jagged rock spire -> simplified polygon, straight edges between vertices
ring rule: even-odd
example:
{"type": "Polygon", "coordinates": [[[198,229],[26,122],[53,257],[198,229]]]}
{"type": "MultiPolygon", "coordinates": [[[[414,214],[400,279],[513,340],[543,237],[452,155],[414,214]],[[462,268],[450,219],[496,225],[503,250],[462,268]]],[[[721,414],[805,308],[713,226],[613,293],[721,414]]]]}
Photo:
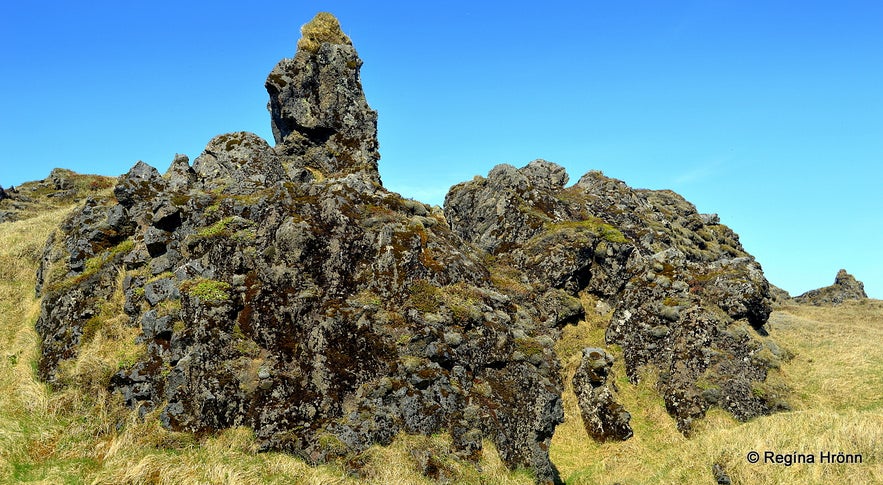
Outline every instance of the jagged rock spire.
{"type": "Polygon", "coordinates": [[[265,84],[270,96],[268,105],[277,152],[281,155],[290,157],[290,163],[317,169],[328,174],[342,174],[363,172],[376,182],[380,181],[377,166],[379,156],[376,132],[377,114],[367,105],[361,83],[359,71],[362,63],[348,36],[342,32],[338,21],[332,14],[322,12],[301,28],[302,35],[295,58],[281,60],[270,73],[265,84]]]}

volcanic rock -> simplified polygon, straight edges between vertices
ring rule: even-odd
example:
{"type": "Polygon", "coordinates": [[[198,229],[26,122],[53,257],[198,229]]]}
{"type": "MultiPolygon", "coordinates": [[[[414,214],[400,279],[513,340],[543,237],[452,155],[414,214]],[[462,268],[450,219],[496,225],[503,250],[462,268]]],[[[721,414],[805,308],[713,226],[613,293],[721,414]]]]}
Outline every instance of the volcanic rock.
{"type": "Polygon", "coordinates": [[[377,113],[368,106],[361,86],[360,73],[362,62],[350,40],[341,30],[337,19],[329,14],[321,13],[302,28],[303,37],[299,42],[299,48],[294,58],[281,60],[269,74],[265,86],[271,98],[268,105],[277,152],[283,156],[283,166],[298,168],[311,165],[326,174],[364,173],[372,182],[379,183],[380,179],[377,164],[380,157],[376,135],[377,113]]]}
{"type": "Polygon", "coordinates": [[[793,298],[793,301],[804,304],[809,304],[817,306],[826,305],[837,305],[845,301],[854,300],[860,300],[868,298],[864,290],[864,284],[856,279],[844,269],[840,269],[836,276],[833,285],[809,291],[793,298]]]}
{"type": "Polygon", "coordinates": [[[47,210],[69,206],[73,201],[81,201],[91,196],[96,196],[113,185],[115,178],[93,175],[79,174],[69,170],[56,168],[51,172],[50,176],[43,180],[24,183],[16,187],[10,187],[4,190],[0,186],[0,223],[26,219],[40,214],[47,210]]]}
{"type": "MultiPolygon", "coordinates": [[[[192,164],[179,154],[164,175],[141,161],[118,180],[111,197],[94,197],[72,214],[46,243],[36,286],[43,299],[37,327],[42,343],[38,374],[53,386],[64,386],[64,362],[75,358],[114,295],[124,294],[124,318],[136,330],[144,352],[105,380],[107,387],[143,413],[159,408],[162,425],[174,430],[201,433],[242,425],[253,428],[261,449],[289,451],[315,463],[359,452],[376,443],[389,444],[397,433],[450,433],[455,453],[466,459],[478,459],[484,439],[492,440],[508,467],[530,467],[542,484],[560,480],[548,454],[552,433],[563,418],[561,368],[552,346],[564,327],[585,317],[580,297],[587,294],[614,310],[606,341],[621,346],[628,379],[654,374],[668,409],[685,434],[710,405],[723,407],[742,420],[776,410],[769,393],[757,393],[775,359],[763,326],[769,314],[769,287],[758,263],[743,250],[734,232],[671,191],[638,190],[593,171],[568,188],[568,174],[555,163],[537,159],[521,169],[501,164],[482,177],[451,187],[442,212],[384,189],[377,168],[376,113],[367,106],[359,78],[360,58],[334,17],[322,13],[303,28],[295,58],[281,60],[266,79],[275,147],[248,131],[215,136],[192,164]]],[[[575,382],[588,426],[600,422],[600,438],[628,436],[627,413],[612,399],[608,355],[598,348],[590,352],[575,382]]],[[[433,458],[421,455],[427,473],[433,473],[433,458]]],[[[64,188],[64,173],[47,182],[64,188]]]]}
{"type": "Polygon", "coordinates": [[[477,460],[485,437],[494,442],[507,466],[532,468],[541,483],[558,480],[547,450],[555,427],[563,418],[559,364],[552,347],[559,326],[578,320],[583,312],[577,300],[546,289],[518,302],[492,284],[488,266],[452,232],[440,212],[383,189],[377,171],[376,114],[367,107],[357,75],[361,62],[347,39],[339,35],[315,36],[323,15],[304,27],[305,39],[293,60],[280,61],[267,80],[275,148],[252,133],[238,132],[214,137],[190,168],[187,158],[177,155],[165,175],[141,161],[119,179],[112,198],[94,199],[73,214],[47,244],[37,285],[44,298],[37,328],[44,342],[38,372],[47,382],[60,387],[60,364],[75,357],[88,325],[113,293],[123,292],[128,323],[141,330],[144,355],[111,377],[106,385],[143,413],[161,407],[161,422],[170,429],[200,433],[241,425],[254,428],[261,449],[290,451],[314,463],[363,450],[374,443],[388,444],[398,432],[430,434],[449,432],[458,455],[477,460]]]}
{"type": "Polygon", "coordinates": [[[768,346],[764,325],[770,313],[769,286],[758,263],[741,247],[737,235],[715,217],[699,214],[694,206],[673,192],[634,189],[595,170],[584,175],[574,186],[566,187],[562,168],[539,159],[520,169],[507,165],[497,165],[487,175],[452,187],[445,199],[445,216],[456,234],[491,254],[499,267],[516,269],[528,275],[528,281],[575,296],[586,292],[615,309],[605,337],[608,343],[622,346],[628,378],[637,383],[640,368],[649,365],[658,369],[658,384],[669,410],[684,433],[689,433],[692,421],[703,416],[710,405],[720,405],[742,420],[770,412],[782,405],[751,392],[752,386],[765,380],[768,369],[776,363],[753,357],[768,346]]]}
{"type": "Polygon", "coordinates": [[[777,286],[770,284],[769,286],[771,302],[774,307],[780,307],[789,303],[792,301],[792,297],[786,290],[782,289],[777,286]]]}
{"type": "Polygon", "coordinates": [[[572,380],[573,387],[577,398],[585,428],[588,434],[596,440],[601,442],[611,440],[626,440],[632,436],[633,432],[629,424],[631,416],[614,398],[615,384],[612,380],[608,383],[612,370],[613,357],[601,348],[585,348],[582,352],[582,360],[572,380]]]}

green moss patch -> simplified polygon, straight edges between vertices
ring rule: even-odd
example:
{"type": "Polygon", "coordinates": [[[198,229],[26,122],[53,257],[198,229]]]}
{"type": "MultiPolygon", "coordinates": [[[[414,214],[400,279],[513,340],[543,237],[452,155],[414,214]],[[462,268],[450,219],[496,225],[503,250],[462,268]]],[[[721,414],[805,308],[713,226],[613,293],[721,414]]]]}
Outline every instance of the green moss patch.
{"type": "MultiPolygon", "coordinates": [[[[86,260],[83,273],[58,281],[52,281],[47,287],[47,291],[60,291],[72,288],[80,284],[97,273],[109,263],[121,255],[126,254],[134,248],[134,242],[128,239],[115,246],[101,252],[93,257],[86,260]]],[[[53,278],[59,276],[62,271],[52,271],[53,278]]]]}
{"type": "Polygon", "coordinates": [[[587,231],[594,235],[602,238],[606,241],[614,243],[625,243],[627,240],[623,233],[613,226],[604,222],[598,218],[594,217],[578,221],[568,221],[546,224],[546,229],[552,231],[566,229],[574,229],[578,231],[587,231]]]}
{"type": "Polygon", "coordinates": [[[224,303],[230,301],[231,297],[230,293],[231,285],[225,282],[214,280],[201,278],[183,282],[180,286],[180,290],[192,297],[196,298],[205,303],[214,304],[224,303]]]}

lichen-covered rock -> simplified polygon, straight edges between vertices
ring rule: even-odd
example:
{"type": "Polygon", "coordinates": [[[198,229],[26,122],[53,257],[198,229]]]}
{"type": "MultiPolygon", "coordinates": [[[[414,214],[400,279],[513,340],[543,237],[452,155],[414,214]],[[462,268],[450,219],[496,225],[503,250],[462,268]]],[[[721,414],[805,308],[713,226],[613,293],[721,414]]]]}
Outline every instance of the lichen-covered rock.
{"type": "MultiPolygon", "coordinates": [[[[248,131],[215,136],[191,167],[188,157],[177,155],[165,175],[141,161],[119,179],[111,197],[93,197],[46,242],[36,289],[44,297],[37,327],[43,344],[38,373],[52,385],[63,385],[59,372],[77,354],[83,334],[100,326],[104,302],[116,295],[143,352],[106,378],[108,387],[141,413],[160,408],[161,422],[170,429],[200,433],[241,425],[253,428],[262,449],[286,450],[316,463],[390,442],[397,433],[450,433],[455,453],[467,459],[478,459],[484,438],[492,440],[508,467],[530,467],[542,484],[560,479],[547,453],[554,429],[563,418],[559,362],[552,348],[561,328],[585,317],[580,297],[587,294],[614,310],[606,341],[622,346],[628,378],[638,380],[642,366],[655,367],[666,406],[684,432],[714,404],[744,419],[776,409],[770,394],[761,392],[767,372],[785,354],[762,335],[769,310],[769,288],[760,267],[716,216],[701,214],[674,192],[638,190],[592,171],[570,188],[564,168],[539,159],[520,169],[506,164],[449,191],[443,212],[384,190],[377,169],[376,113],[366,104],[359,77],[361,60],[334,18],[322,13],[305,27],[294,58],[281,61],[266,79],[275,147],[248,131]]],[[[627,415],[600,376],[609,372],[607,357],[588,358],[573,384],[600,439],[628,437],[627,415]]],[[[44,183],[53,191],[76,190],[84,181],[61,171],[44,183]]],[[[431,474],[431,459],[416,457],[431,474]]]]}
{"type": "Polygon", "coordinates": [[[809,291],[793,298],[794,302],[818,306],[825,305],[837,305],[845,301],[852,300],[860,300],[868,298],[864,290],[864,284],[856,279],[844,269],[840,269],[835,278],[835,281],[833,285],[809,291]]]}
{"type": "Polygon", "coordinates": [[[250,194],[287,179],[286,174],[273,149],[261,138],[254,134],[246,132],[236,132],[217,136],[210,140],[202,154],[194,161],[192,169],[200,184],[200,188],[205,191],[219,191],[235,195],[245,195],[250,194]]]}
{"type": "Polygon", "coordinates": [[[377,114],[367,104],[362,88],[359,73],[362,63],[348,37],[342,32],[336,19],[329,14],[321,13],[302,28],[303,37],[294,58],[281,60],[269,74],[265,85],[270,97],[268,108],[271,114],[272,128],[278,151],[287,165],[317,169],[326,174],[365,173],[372,182],[380,183],[377,163],[380,158],[376,134],[377,114]]]}
{"type": "Polygon", "coordinates": [[[582,359],[572,380],[573,388],[577,398],[585,429],[590,436],[597,441],[603,442],[610,440],[627,440],[634,434],[629,424],[631,416],[621,404],[617,402],[613,394],[615,390],[615,383],[611,381],[609,386],[608,381],[612,371],[613,357],[601,348],[585,348],[582,352],[582,359]]]}
{"type": "Polygon", "coordinates": [[[787,304],[792,301],[792,297],[787,291],[776,286],[772,284],[769,285],[770,291],[771,302],[774,307],[780,307],[787,304]]]}
{"type": "Polygon", "coordinates": [[[314,49],[301,47],[293,61],[282,61],[268,81],[277,146],[272,147],[252,133],[240,132],[214,137],[191,167],[186,157],[177,155],[165,175],[141,161],[119,179],[111,198],[93,200],[71,216],[46,247],[39,286],[44,302],[37,328],[44,342],[39,374],[52,385],[64,385],[57,377],[64,361],[75,358],[84,327],[100,313],[102,302],[117,291],[125,295],[124,309],[130,325],[139,330],[143,354],[111,377],[105,384],[141,413],[160,408],[161,422],[170,429],[199,433],[242,425],[253,427],[261,449],[286,450],[315,463],[390,442],[397,433],[450,433],[456,453],[470,460],[480,457],[483,438],[492,440],[509,467],[531,467],[541,483],[558,480],[547,451],[556,425],[563,419],[558,359],[552,349],[559,327],[582,318],[580,302],[562,290],[541,285],[515,297],[493,283],[486,261],[451,231],[441,212],[383,189],[376,172],[375,114],[366,106],[358,81],[358,59],[350,45],[322,42],[314,49]]]}
{"type": "Polygon", "coordinates": [[[694,206],[672,191],[637,190],[595,171],[585,174],[574,186],[564,187],[567,179],[560,166],[537,160],[520,169],[507,165],[496,166],[487,176],[453,186],[445,200],[445,215],[455,233],[493,255],[498,267],[518,269],[534,284],[547,285],[574,295],[585,291],[615,310],[606,334],[607,342],[622,346],[628,378],[636,382],[644,365],[658,368],[660,389],[681,430],[688,434],[693,420],[702,416],[710,405],[721,405],[742,420],[769,412],[782,405],[779,398],[760,397],[750,390],[766,379],[767,370],[777,363],[753,357],[767,348],[765,324],[770,312],[769,286],[758,263],[742,249],[737,236],[714,215],[699,215],[694,206]]]}

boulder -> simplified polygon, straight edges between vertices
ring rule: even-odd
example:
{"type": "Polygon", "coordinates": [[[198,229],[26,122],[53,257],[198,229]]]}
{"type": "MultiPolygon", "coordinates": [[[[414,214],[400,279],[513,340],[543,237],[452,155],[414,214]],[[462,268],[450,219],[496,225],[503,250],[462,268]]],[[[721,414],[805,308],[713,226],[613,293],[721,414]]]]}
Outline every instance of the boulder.
{"type": "Polygon", "coordinates": [[[572,380],[573,388],[577,398],[581,414],[586,431],[595,440],[601,442],[612,440],[628,440],[634,433],[629,424],[631,416],[614,398],[615,384],[612,380],[608,383],[612,371],[613,357],[601,348],[585,348],[582,352],[582,360],[572,380]]]}

